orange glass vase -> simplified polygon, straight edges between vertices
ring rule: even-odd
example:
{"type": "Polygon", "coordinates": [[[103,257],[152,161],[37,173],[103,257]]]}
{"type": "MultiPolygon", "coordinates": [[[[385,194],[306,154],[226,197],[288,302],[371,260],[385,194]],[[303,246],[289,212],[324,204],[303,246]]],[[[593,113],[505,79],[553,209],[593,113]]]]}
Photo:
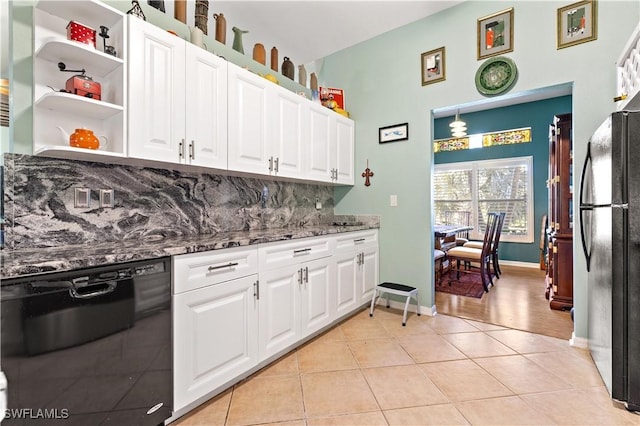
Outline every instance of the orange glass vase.
{"type": "Polygon", "coordinates": [[[69,140],[70,146],[75,147],[98,150],[100,146],[100,142],[98,137],[94,134],[92,130],[80,128],[79,129],[75,129],[75,133],[71,134],[69,140]]]}

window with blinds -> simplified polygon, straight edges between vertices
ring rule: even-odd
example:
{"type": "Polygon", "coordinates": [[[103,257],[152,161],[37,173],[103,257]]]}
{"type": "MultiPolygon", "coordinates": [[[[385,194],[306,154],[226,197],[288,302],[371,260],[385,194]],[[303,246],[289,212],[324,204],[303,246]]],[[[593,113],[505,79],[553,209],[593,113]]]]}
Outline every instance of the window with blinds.
{"type": "Polygon", "coordinates": [[[445,211],[471,211],[471,224],[474,228],[470,236],[474,239],[483,239],[487,212],[506,212],[501,237],[501,241],[530,243],[534,241],[533,166],[533,156],[522,157],[442,164],[435,164],[433,182],[435,223],[445,223],[445,211]]]}

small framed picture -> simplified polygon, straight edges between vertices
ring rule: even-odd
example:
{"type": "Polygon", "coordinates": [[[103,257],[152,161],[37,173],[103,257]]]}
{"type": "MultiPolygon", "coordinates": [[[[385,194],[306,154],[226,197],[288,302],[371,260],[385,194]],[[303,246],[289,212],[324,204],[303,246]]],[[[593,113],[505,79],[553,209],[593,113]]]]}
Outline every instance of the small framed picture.
{"type": "Polygon", "coordinates": [[[477,58],[478,60],[513,51],[514,8],[511,8],[477,19],[477,58]]]}
{"type": "Polygon", "coordinates": [[[398,141],[408,140],[409,136],[408,133],[408,123],[403,123],[401,124],[396,124],[396,125],[379,128],[379,143],[393,142],[398,141]]]}
{"type": "Polygon", "coordinates": [[[561,49],[582,43],[592,41],[597,39],[597,8],[595,0],[585,0],[557,9],[557,49],[561,49]]]}
{"type": "Polygon", "coordinates": [[[445,47],[441,47],[421,54],[421,64],[422,86],[446,80],[445,47]]]}

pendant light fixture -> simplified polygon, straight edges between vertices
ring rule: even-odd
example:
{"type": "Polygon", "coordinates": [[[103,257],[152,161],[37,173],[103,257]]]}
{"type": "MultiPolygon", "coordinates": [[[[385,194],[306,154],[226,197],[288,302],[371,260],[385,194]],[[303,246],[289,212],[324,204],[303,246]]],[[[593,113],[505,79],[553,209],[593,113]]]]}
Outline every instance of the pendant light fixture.
{"type": "Polygon", "coordinates": [[[451,128],[452,136],[457,138],[462,137],[467,135],[466,130],[467,130],[465,122],[461,120],[461,119],[459,115],[459,109],[456,113],[454,121],[449,124],[450,128],[451,128]]]}

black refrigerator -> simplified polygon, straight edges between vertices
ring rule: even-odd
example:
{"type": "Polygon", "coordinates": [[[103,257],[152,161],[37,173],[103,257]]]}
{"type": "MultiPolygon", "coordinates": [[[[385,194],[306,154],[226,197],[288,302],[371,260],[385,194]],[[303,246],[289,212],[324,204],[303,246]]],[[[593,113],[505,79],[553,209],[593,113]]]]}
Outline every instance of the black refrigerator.
{"type": "Polygon", "coordinates": [[[612,398],[624,402],[628,410],[640,411],[640,111],[622,111],[611,114],[589,140],[587,154],[583,168],[580,200],[581,230],[581,240],[587,263],[588,273],[588,336],[591,355],[612,398]]]}

